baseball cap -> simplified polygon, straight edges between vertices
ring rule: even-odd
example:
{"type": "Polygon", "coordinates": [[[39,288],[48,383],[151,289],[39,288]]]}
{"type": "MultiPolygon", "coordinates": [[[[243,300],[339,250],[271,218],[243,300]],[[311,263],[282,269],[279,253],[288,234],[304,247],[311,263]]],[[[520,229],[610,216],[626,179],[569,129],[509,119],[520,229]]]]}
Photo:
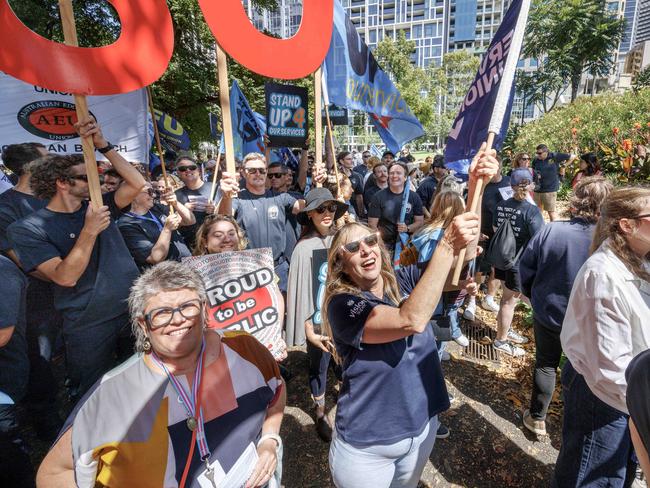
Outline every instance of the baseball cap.
{"type": "Polygon", "coordinates": [[[511,186],[516,187],[514,186],[519,186],[523,184],[530,184],[532,181],[532,174],[528,169],[524,168],[518,168],[511,172],[510,178],[511,186]]]}

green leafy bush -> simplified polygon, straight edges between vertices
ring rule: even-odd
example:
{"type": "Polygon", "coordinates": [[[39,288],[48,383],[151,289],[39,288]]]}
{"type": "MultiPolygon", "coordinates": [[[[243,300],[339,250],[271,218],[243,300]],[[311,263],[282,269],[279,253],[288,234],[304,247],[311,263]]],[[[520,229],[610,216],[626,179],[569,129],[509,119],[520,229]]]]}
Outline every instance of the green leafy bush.
{"type": "Polygon", "coordinates": [[[631,91],[621,94],[609,92],[591,97],[581,97],[569,105],[555,109],[540,118],[517,129],[515,142],[511,144],[513,152],[524,151],[532,153],[537,145],[543,143],[548,145],[551,151],[558,151],[578,153],[595,152],[598,156],[605,173],[616,176],[619,181],[631,181],[650,180],[650,87],[635,92],[631,91]]]}

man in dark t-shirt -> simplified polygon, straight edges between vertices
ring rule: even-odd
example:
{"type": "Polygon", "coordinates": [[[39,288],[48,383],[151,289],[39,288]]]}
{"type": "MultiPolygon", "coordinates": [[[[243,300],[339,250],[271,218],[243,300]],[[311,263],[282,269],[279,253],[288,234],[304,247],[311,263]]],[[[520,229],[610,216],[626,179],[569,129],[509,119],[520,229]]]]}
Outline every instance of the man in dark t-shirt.
{"type": "MultiPolygon", "coordinates": [[[[196,220],[195,224],[187,226],[181,227],[179,231],[190,249],[195,245],[196,232],[205,219],[206,215],[210,215],[214,213],[215,208],[214,203],[210,201],[210,196],[212,185],[202,180],[197,163],[192,159],[184,156],[178,158],[176,162],[176,171],[179,177],[186,186],[176,191],[177,200],[187,208],[193,212],[196,220]]],[[[220,196],[218,190],[215,195],[215,201],[219,200],[220,196]]]]}
{"type": "Polygon", "coordinates": [[[425,215],[429,216],[429,211],[433,202],[438,184],[443,180],[448,173],[444,163],[444,157],[441,155],[436,155],[433,160],[430,174],[422,180],[417,190],[417,193],[421,200],[424,207],[425,215]]]}
{"type": "Polygon", "coordinates": [[[400,162],[393,162],[388,169],[388,187],[377,192],[374,196],[369,207],[368,218],[368,225],[374,229],[379,229],[387,249],[393,253],[400,232],[407,232],[412,235],[423,225],[424,217],[422,203],[418,195],[411,191],[408,199],[404,221],[400,220],[404,190],[406,182],[407,169],[405,164],[400,162]]]}
{"type": "Polygon", "coordinates": [[[560,185],[560,181],[564,177],[565,167],[563,163],[567,161],[570,163],[576,156],[562,153],[550,153],[548,147],[543,144],[539,144],[536,149],[536,157],[532,162],[535,182],[535,188],[534,192],[535,202],[540,209],[548,212],[550,221],[556,220],[556,198],[560,185]]]}
{"type": "MultiPolygon", "coordinates": [[[[258,153],[251,153],[245,156],[243,163],[246,183],[246,188],[238,193],[238,198],[232,199],[231,191],[238,191],[238,186],[233,174],[224,173],[222,180],[223,197],[218,210],[220,214],[233,215],[246,234],[251,249],[262,248],[272,248],[275,265],[275,271],[279,279],[278,285],[282,291],[286,292],[289,265],[287,253],[287,236],[286,227],[288,223],[287,217],[289,213],[297,214],[304,206],[304,200],[295,198],[287,193],[276,194],[271,190],[266,190],[267,170],[267,164],[263,155],[258,153]]],[[[327,177],[321,167],[317,173],[315,180],[322,182],[327,177]]]]}
{"type": "Polygon", "coordinates": [[[63,333],[66,350],[67,373],[72,383],[73,397],[80,396],[113,365],[119,337],[130,338],[126,299],[132,282],[138,275],[138,270],[115,223],[124,208],[128,206],[146,183],[137,169],[128,163],[102,135],[94,120],[86,120],[77,125],[81,136],[92,136],[94,146],[104,154],[125,181],[117,191],[103,196],[103,207],[96,208],[87,201],[89,194],[88,176],[82,155],[47,155],[32,170],[32,186],[37,197],[50,200],[46,207],[9,226],[8,232],[9,240],[26,272],[36,271],[54,283],[54,303],[63,316],[63,333]]]}

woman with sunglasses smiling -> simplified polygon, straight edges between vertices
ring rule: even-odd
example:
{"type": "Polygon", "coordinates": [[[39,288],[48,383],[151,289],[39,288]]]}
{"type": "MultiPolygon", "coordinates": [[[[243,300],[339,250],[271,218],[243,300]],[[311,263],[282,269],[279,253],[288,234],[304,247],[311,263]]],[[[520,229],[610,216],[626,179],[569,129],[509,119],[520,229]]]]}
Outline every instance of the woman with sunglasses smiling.
{"type": "MultiPolygon", "coordinates": [[[[454,218],[447,228],[429,262],[405,267],[395,272],[387,251],[374,231],[359,223],[348,224],[335,235],[328,254],[328,274],[323,309],[325,334],[333,339],[335,358],[342,368],[343,381],[337,404],[335,431],[330,448],[330,467],[336,488],[416,487],[434,444],[438,423],[438,414],[449,407],[449,399],[443,377],[434,336],[429,321],[440,299],[456,256],[462,248],[468,247],[466,260],[475,257],[481,219],[473,213],[465,213],[454,218]]],[[[473,197],[478,178],[492,179],[499,167],[492,151],[489,155],[481,150],[470,168],[470,201],[473,197]]]]}
{"type": "Polygon", "coordinates": [[[177,200],[175,195],[171,189],[163,193],[161,197],[165,204],[156,204],[154,200],[156,192],[148,181],[139,195],[134,198],[129,212],[123,213],[117,222],[118,226],[128,248],[136,263],[141,270],[165,260],[173,260],[180,261],[182,257],[187,257],[191,254],[181,235],[176,231],[181,226],[192,226],[196,221],[193,213],[177,200]]]}
{"type": "Polygon", "coordinates": [[[188,266],[173,262],[164,262],[148,270],[134,284],[128,297],[137,353],[117,368],[106,374],[76,407],[63,429],[62,434],[40,467],[37,482],[41,487],[146,486],[219,486],[221,479],[244,454],[251,452],[258,457],[248,465],[251,473],[245,487],[279,486],[282,441],[279,435],[286,398],[285,390],[278,367],[270,353],[251,336],[244,333],[205,329],[207,293],[200,275],[188,266]]]}
{"type": "MultiPolygon", "coordinates": [[[[314,287],[315,278],[321,278],[320,269],[315,270],[313,266],[319,266],[318,257],[325,258],[326,252],[332,241],[332,231],[337,220],[343,216],[348,209],[348,205],[336,200],[330,191],[324,188],[315,188],[307,194],[305,207],[297,216],[299,222],[302,226],[302,233],[292,255],[288,281],[287,303],[286,339],[289,346],[303,346],[306,341],[309,360],[309,382],[316,415],[316,431],[323,441],[331,441],[331,429],[325,411],[325,397],[327,374],[331,357],[330,353],[331,343],[329,338],[321,332],[320,307],[321,303],[317,298],[321,287],[314,287]]],[[[326,268],[326,259],[322,263],[326,268]]]]}

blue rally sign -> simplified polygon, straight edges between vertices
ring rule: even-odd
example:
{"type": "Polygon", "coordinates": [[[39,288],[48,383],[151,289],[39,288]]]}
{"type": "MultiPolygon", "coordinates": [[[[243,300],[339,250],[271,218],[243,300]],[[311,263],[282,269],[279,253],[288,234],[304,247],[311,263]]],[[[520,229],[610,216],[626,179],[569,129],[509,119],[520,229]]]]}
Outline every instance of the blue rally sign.
{"type": "Polygon", "coordinates": [[[289,85],[282,85],[270,82],[265,84],[266,104],[266,131],[271,147],[304,147],[308,137],[308,92],[306,88],[289,85]]]}

